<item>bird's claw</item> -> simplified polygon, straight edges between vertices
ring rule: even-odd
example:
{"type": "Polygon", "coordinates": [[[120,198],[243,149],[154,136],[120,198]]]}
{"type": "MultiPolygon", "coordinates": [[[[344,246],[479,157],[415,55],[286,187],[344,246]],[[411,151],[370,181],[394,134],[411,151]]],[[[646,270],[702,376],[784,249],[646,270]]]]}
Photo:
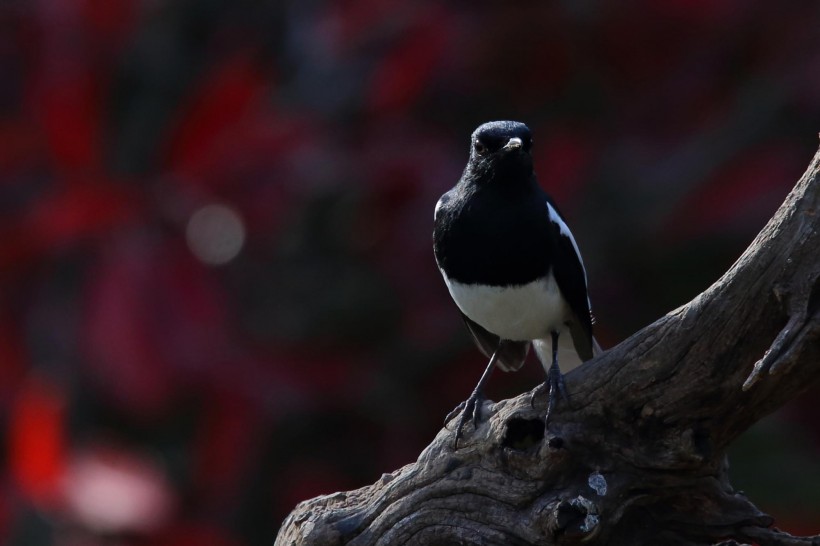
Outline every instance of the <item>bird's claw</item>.
{"type": "Polygon", "coordinates": [[[559,395],[566,405],[570,407],[570,398],[565,383],[564,377],[557,366],[552,366],[549,370],[547,377],[544,382],[535,389],[531,397],[531,406],[535,407],[535,398],[540,395],[543,391],[547,391],[548,397],[547,411],[545,417],[545,427],[549,425],[549,420],[556,406],[559,395]]]}
{"type": "Polygon", "coordinates": [[[534,410],[536,399],[546,391],[548,394],[548,410],[548,415],[555,405],[556,401],[556,392],[561,396],[566,404],[570,406],[570,400],[563,375],[559,370],[551,369],[546,380],[533,390],[530,399],[530,405],[534,410]]]}
{"type": "Polygon", "coordinates": [[[459,405],[449,412],[445,418],[445,425],[454,417],[464,409],[467,403],[466,400],[459,403],[459,405]]]}
{"type": "Polygon", "coordinates": [[[479,391],[474,391],[466,401],[462,402],[453,410],[447,416],[446,420],[447,422],[461,410],[461,415],[457,424],[454,445],[454,449],[458,450],[458,443],[462,436],[462,430],[468,419],[471,419],[475,430],[477,429],[481,416],[481,409],[484,399],[483,395],[479,391]]]}
{"type": "Polygon", "coordinates": [[[547,380],[545,383],[545,388],[548,388],[548,405],[545,420],[545,426],[548,422],[556,405],[558,396],[562,398],[567,405],[569,405],[569,396],[565,384],[564,378],[557,366],[552,366],[549,371],[547,380]]]}

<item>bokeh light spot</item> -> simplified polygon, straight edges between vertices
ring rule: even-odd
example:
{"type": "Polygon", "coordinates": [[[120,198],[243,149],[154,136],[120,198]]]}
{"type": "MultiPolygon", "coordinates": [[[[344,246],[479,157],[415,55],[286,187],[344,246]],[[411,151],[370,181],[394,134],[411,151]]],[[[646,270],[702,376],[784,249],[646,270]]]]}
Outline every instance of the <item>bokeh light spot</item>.
{"type": "Polygon", "coordinates": [[[242,248],[245,238],[245,228],[241,218],[237,212],[230,207],[220,204],[210,204],[199,209],[191,217],[187,225],[186,234],[188,246],[195,256],[204,263],[210,265],[222,265],[236,257],[242,248]]]}

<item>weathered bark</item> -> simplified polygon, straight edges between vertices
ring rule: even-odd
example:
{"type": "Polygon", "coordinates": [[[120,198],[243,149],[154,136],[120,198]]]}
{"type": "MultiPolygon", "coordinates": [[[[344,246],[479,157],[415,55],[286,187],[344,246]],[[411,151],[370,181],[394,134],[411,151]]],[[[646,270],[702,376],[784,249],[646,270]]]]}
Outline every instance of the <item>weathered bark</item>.
{"type": "Polygon", "coordinates": [[[276,545],[443,545],[658,544],[675,545],[756,543],[761,544],[820,545],[820,537],[796,538],[771,528],[773,521],[728,483],[725,449],[745,429],[807,388],[820,374],[820,238],[818,231],[820,151],[779,210],[728,272],[707,291],[566,376],[572,406],[561,405],[544,434],[543,418],[546,401],[539,395],[532,408],[530,394],[484,406],[485,419],[475,431],[468,426],[457,451],[453,451],[453,423],[441,431],[415,462],[359,490],[316,498],[299,504],[283,524],[276,545]]]}

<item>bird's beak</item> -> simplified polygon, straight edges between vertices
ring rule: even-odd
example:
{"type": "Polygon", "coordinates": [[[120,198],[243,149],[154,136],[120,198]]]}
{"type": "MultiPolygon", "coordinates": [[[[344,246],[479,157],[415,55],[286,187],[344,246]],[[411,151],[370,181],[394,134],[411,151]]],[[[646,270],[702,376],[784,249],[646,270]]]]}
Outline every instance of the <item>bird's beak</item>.
{"type": "Polygon", "coordinates": [[[523,143],[521,139],[517,137],[512,137],[508,142],[503,148],[504,151],[510,151],[515,150],[521,148],[523,143]]]}

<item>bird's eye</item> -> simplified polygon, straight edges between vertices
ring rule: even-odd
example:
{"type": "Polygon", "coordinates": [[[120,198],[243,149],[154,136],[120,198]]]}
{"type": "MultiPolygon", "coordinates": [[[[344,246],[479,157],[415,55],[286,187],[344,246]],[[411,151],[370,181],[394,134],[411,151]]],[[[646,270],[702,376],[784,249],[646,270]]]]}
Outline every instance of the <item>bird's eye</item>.
{"type": "Polygon", "coordinates": [[[474,147],[475,151],[479,154],[483,154],[487,151],[487,147],[482,143],[478,140],[477,139],[474,143],[474,147]]]}

